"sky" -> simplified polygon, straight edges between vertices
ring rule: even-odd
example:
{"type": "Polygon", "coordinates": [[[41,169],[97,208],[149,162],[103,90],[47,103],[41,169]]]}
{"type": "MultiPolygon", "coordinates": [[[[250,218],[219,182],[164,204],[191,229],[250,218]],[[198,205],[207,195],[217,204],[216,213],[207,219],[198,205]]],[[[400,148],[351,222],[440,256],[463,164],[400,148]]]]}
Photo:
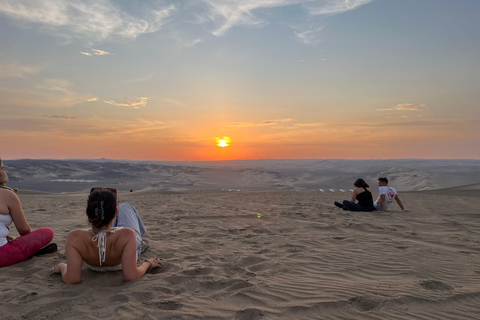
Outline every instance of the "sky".
{"type": "Polygon", "coordinates": [[[407,158],[480,159],[480,31],[480,1],[476,0],[169,0],[44,0],[40,1],[0,0],[0,156],[4,159],[35,158],[98,158],[144,160],[314,159],[378,159],[407,158]],[[216,141],[228,137],[229,147],[218,147],[216,141]]]}

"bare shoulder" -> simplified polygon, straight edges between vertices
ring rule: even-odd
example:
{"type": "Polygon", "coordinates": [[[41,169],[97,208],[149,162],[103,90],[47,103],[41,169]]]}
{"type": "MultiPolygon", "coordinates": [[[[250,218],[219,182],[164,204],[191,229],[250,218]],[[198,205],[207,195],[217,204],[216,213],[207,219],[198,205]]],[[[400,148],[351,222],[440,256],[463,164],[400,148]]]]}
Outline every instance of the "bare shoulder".
{"type": "Polygon", "coordinates": [[[6,189],[0,188],[0,198],[2,198],[2,200],[12,202],[12,201],[19,202],[19,199],[16,193],[13,191],[9,189],[6,189]]]}
{"type": "Polygon", "coordinates": [[[116,244],[122,248],[124,248],[130,243],[135,243],[136,245],[136,235],[134,230],[130,228],[119,228],[119,229],[115,231],[115,233],[116,241],[115,239],[116,244]]]}
{"type": "Polygon", "coordinates": [[[136,242],[136,237],[135,232],[133,229],[129,228],[120,228],[114,232],[122,239],[135,239],[136,242]]]}
{"type": "Polygon", "coordinates": [[[90,231],[87,229],[77,229],[70,231],[67,237],[67,242],[69,242],[71,244],[76,243],[84,238],[88,236],[91,236],[90,231]]]}
{"type": "Polygon", "coordinates": [[[90,230],[86,229],[75,229],[71,231],[70,230],[68,237],[78,237],[83,236],[89,234],[90,234],[90,230]]]}

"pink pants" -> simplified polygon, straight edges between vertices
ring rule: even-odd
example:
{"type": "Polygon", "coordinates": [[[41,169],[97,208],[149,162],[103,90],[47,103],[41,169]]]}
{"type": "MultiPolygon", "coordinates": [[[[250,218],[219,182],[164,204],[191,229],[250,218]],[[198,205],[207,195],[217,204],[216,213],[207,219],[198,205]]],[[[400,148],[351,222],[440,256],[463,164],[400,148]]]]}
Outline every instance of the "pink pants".
{"type": "Polygon", "coordinates": [[[16,238],[12,241],[0,247],[0,267],[12,265],[23,261],[51,242],[54,236],[53,230],[49,228],[40,228],[25,235],[16,238]]]}

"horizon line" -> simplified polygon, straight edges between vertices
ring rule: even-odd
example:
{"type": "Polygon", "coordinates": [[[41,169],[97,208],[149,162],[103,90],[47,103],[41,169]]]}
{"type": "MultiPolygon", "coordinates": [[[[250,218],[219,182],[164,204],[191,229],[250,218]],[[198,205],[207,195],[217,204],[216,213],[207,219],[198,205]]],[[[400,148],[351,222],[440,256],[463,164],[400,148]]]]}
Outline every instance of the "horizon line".
{"type": "Polygon", "coordinates": [[[81,160],[84,161],[125,161],[148,162],[222,162],[245,161],[256,161],[277,160],[296,160],[300,161],[315,160],[325,160],[348,161],[375,161],[382,160],[386,161],[391,160],[447,160],[480,161],[480,158],[374,158],[364,159],[358,158],[354,159],[344,158],[269,158],[247,159],[240,159],[218,160],[158,160],[144,159],[140,160],[128,159],[102,158],[12,158],[12,159],[0,157],[0,160],[10,161],[19,160],[46,160],[69,161],[81,160]]]}

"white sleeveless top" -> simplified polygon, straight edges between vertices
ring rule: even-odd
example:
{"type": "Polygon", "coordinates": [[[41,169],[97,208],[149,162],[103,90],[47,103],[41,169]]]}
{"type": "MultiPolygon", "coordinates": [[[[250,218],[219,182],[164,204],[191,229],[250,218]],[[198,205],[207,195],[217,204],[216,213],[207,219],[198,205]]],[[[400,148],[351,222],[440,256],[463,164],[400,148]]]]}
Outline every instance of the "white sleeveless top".
{"type": "MultiPolygon", "coordinates": [[[[102,262],[105,262],[106,253],[107,233],[113,233],[117,230],[122,228],[118,227],[107,230],[102,230],[95,234],[91,241],[98,241],[97,246],[99,250],[99,261],[100,267],[90,265],[84,262],[83,263],[86,267],[94,271],[102,272],[111,271],[117,271],[122,269],[122,264],[115,266],[102,266],[102,262]]],[[[90,229],[92,232],[94,231],[90,229]]]]}
{"type": "Polygon", "coordinates": [[[0,247],[8,243],[7,238],[6,240],[7,235],[8,237],[9,231],[7,227],[8,226],[12,223],[12,219],[11,215],[7,214],[9,215],[0,214],[0,247]]]}

